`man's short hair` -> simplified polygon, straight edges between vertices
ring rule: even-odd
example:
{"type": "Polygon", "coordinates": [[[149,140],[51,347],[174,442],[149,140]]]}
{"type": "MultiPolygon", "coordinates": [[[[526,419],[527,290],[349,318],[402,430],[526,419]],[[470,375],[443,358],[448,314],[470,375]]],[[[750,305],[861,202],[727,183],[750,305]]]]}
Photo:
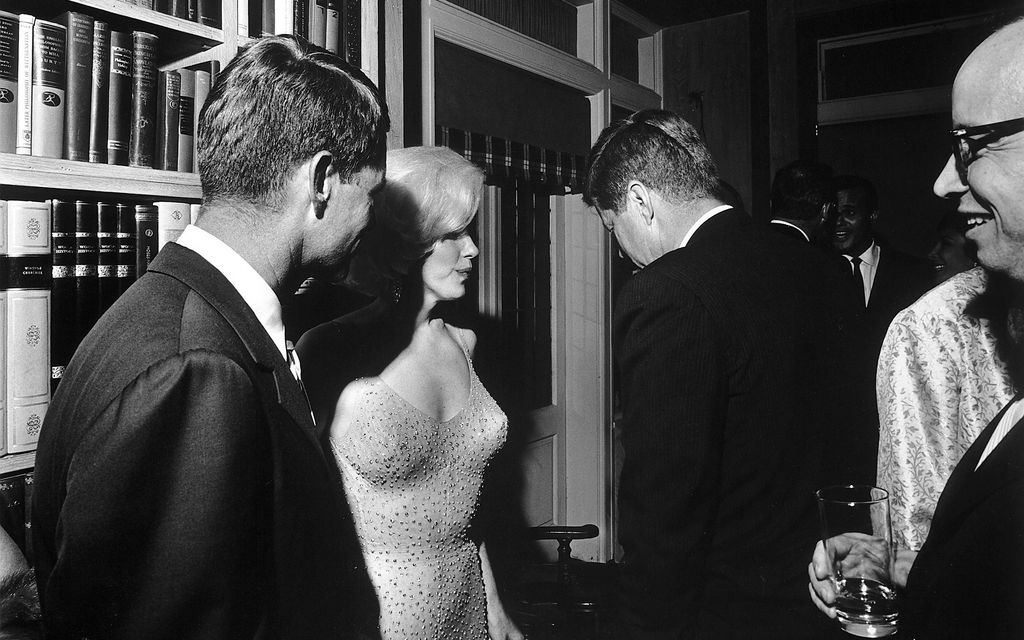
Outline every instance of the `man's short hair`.
{"type": "Polygon", "coordinates": [[[664,110],[642,110],[613,123],[603,130],[589,154],[583,196],[584,202],[599,209],[619,211],[624,204],[625,194],[629,181],[637,180],[674,204],[709,197],[718,197],[719,185],[717,169],[704,143],[695,129],[685,120],[673,112],[664,110]]]}
{"type": "Polygon", "coordinates": [[[863,192],[865,196],[865,203],[871,213],[877,211],[878,207],[878,199],[877,192],[873,184],[866,178],[856,175],[841,175],[835,177],[832,182],[832,190],[835,195],[842,191],[859,190],[863,192]]]}
{"type": "Polygon", "coordinates": [[[832,199],[831,185],[832,169],[827,165],[818,162],[803,160],[797,160],[780,169],[776,174],[772,184],[771,203],[772,217],[801,220],[813,220],[821,215],[823,205],[832,199]]]}
{"type": "Polygon", "coordinates": [[[274,205],[290,171],[322,150],[332,153],[334,169],[345,179],[367,166],[383,167],[387,132],[390,126],[387,108],[376,87],[364,74],[335,55],[294,36],[264,37],[240,52],[218,75],[199,117],[197,161],[205,201],[231,200],[274,205]]]}

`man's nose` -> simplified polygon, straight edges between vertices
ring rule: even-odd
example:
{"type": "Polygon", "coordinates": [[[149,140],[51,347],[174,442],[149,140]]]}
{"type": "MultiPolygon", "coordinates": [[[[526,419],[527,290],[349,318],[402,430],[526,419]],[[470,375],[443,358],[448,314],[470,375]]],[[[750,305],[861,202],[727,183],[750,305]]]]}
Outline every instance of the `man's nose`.
{"type": "Polygon", "coordinates": [[[954,156],[951,154],[943,168],[933,184],[933,192],[938,196],[944,198],[957,198],[968,190],[968,186],[957,169],[954,156]]]}

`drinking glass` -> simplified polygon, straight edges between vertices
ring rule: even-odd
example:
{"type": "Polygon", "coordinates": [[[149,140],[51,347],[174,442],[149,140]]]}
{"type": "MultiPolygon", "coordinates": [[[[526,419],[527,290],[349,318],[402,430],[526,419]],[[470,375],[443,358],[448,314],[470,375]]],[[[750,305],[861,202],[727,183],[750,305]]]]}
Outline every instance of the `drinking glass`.
{"type": "Polygon", "coordinates": [[[816,492],[823,542],[830,566],[830,577],[837,594],[835,602],[838,621],[845,632],[855,636],[871,638],[889,636],[897,631],[898,617],[898,602],[892,580],[895,552],[892,540],[888,494],[884,489],[867,485],[827,486],[816,492]]]}

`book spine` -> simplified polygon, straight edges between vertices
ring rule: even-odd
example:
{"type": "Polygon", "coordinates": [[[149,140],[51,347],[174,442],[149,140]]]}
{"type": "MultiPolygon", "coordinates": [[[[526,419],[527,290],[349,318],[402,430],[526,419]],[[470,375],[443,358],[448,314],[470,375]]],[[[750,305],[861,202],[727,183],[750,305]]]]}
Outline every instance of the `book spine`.
{"type": "Polygon", "coordinates": [[[270,29],[270,33],[275,35],[290,34],[294,34],[294,17],[293,4],[294,0],[273,0],[273,21],[270,29]]]}
{"type": "Polygon", "coordinates": [[[138,6],[149,9],[154,9],[154,0],[136,0],[135,3],[138,6]]]}
{"type": "Polygon", "coordinates": [[[119,246],[117,236],[117,209],[116,204],[101,202],[96,204],[97,212],[97,274],[99,310],[101,316],[116,300],[119,295],[119,284],[117,278],[118,254],[119,246]]]}
{"type": "Polygon", "coordinates": [[[178,126],[177,171],[194,172],[193,154],[195,125],[195,99],[196,79],[194,71],[187,69],[179,69],[180,79],[179,116],[178,126]]]}
{"type": "Polygon", "coordinates": [[[51,225],[52,253],[51,336],[50,348],[51,352],[51,392],[55,392],[77,346],[75,335],[75,203],[70,201],[55,200],[52,204],[51,225]]]}
{"type": "Polygon", "coordinates": [[[157,85],[156,52],[157,36],[136,30],[132,33],[133,51],[133,59],[130,138],[129,151],[129,166],[154,168],[154,159],[156,139],[156,117],[157,85]]]}
{"type": "Polygon", "coordinates": [[[326,0],[310,0],[311,23],[310,30],[310,40],[312,44],[322,47],[326,47],[327,13],[327,4],[326,0]]]}
{"type": "Polygon", "coordinates": [[[63,153],[64,123],[66,102],[66,30],[62,25],[42,20],[36,20],[33,30],[32,128],[32,155],[55,158],[61,158],[63,153]]]}
{"type": "Polygon", "coordinates": [[[63,157],[70,160],[81,161],[89,161],[89,132],[93,76],[94,21],[91,17],[78,12],[68,11],[60,15],[57,21],[65,27],[67,39],[66,46],[66,93],[64,119],[64,134],[63,157]]]}
{"type": "Polygon", "coordinates": [[[107,128],[107,164],[129,165],[129,146],[132,97],[132,34],[127,32],[110,31],[110,51],[108,81],[108,105],[107,128]]]}
{"type": "Polygon", "coordinates": [[[189,19],[188,0],[170,0],[170,15],[187,20],[189,19]]]}
{"type": "Polygon", "coordinates": [[[211,72],[204,70],[195,70],[195,77],[194,121],[193,155],[194,171],[199,171],[198,145],[199,135],[199,126],[202,109],[208,96],[211,86],[212,81],[211,72]]]}
{"type": "Polygon", "coordinates": [[[190,204],[183,202],[155,202],[154,205],[157,209],[158,223],[158,252],[167,242],[176,241],[190,221],[190,204]]]}
{"type": "Polygon", "coordinates": [[[187,0],[187,19],[193,22],[199,22],[200,18],[199,13],[199,0],[187,0]]]}
{"type": "Polygon", "coordinates": [[[178,131],[180,124],[180,110],[179,101],[180,97],[181,77],[177,71],[162,71],[159,76],[157,99],[157,141],[156,164],[155,168],[165,170],[176,171],[178,164],[178,131]]]}
{"type": "Polygon", "coordinates": [[[18,40],[18,15],[0,11],[0,152],[16,153],[17,128],[18,40]]]}
{"type": "Polygon", "coordinates": [[[309,2],[312,0],[293,0],[293,23],[294,35],[304,38],[308,40],[309,36],[309,2]]]}
{"type": "Polygon", "coordinates": [[[77,200],[74,204],[75,213],[75,337],[80,344],[99,317],[98,270],[98,239],[97,235],[98,219],[96,204],[77,200]]]}
{"type": "Polygon", "coordinates": [[[259,0],[253,0],[251,3],[246,0],[237,0],[236,6],[237,24],[237,34],[242,37],[249,37],[250,11],[251,6],[258,5],[259,0]]]}
{"type": "Polygon", "coordinates": [[[329,51],[336,54],[340,53],[341,14],[335,1],[328,2],[326,22],[326,41],[325,48],[329,51]]]}
{"type": "Polygon", "coordinates": [[[110,48],[110,32],[108,24],[97,20],[94,24],[92,55],[93,79],[90,99],[89,144],[89,161],[95,163],[107,163],[107,150],[110,48]]]}
{"type": "Polygon", "coordinates": [[[34,567],[34,545],[32,529],[33,513],[34,473],[30,472],[24,475],[24,519],[25,547],[24,552],[27,561],[30,567],[34,567]]]}
{"type": "Polygon", "coordinates": [[[135,205],[135,254],[136,278],[141,278],[147,270],[150,263],[157,254],[159,247],[158,222],[158,213],[156,207],[152,205],[135,205]]]}
{"type": "Polygon", "coordinates": [[[51,271],[50,205],[44,202],[8,201],[7,232],[7,302],[6,369],[7,375],[6,398],[7,418],[6,441],[8,454],[34,450],[49,401],[50,379],[49,335],[51,271]]]}
{"type": "Polygon", "coordinates": [[[27,14],[19,14],[17,85],[17,94],[16,153],[24,155],[30,155],[32,150],[32,62],[35,17],[27,14]]]}
{"type": "Polygon", "coordinates": [[[250,24],[260,24],[260,35],[274,35],[275,23],[275,0],[259,0],[259,7],[260,13],[258,21],[253,20],[252,15],[250,18],[250,24]]]}
{"type": "Polygon", "coordinates": [[[344,3],[342,14],[342,34],[344,54],[342,57],[351,65],[357,68],[362,68],[361,37],[361,0],[338,0],[344,3]]]}
{"type": "Polygon", "coordinates": [[[201,210],[201,204],[193,203],[190,204],[189,219],[189,224],[196,224],[199,214],[201,210]]]}
{"type": "Polygon", "coordinates": [[[117,275],[119,296],[125,292],[136,279],[136,264],[135,251],[136,245],[134,207],[128,204],[118,203],[116,207],[117,215],[117,228],[116,235],[118,247],[117,275]]]}

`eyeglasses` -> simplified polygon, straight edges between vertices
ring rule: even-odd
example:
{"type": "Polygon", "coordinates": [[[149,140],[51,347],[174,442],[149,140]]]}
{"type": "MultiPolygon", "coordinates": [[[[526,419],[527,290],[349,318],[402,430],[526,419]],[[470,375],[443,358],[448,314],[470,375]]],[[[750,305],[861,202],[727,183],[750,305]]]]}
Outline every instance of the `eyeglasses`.
{"type": "Polygon", "coordinates": [[[1002,138],[1024,131],[1024,117],[997,122],[950,130],[952,146],[952,154],[955,160],[955,165],[960,178],[966,184],[968,176],[968,165],[976,159],[976,154],[982,149],[1002,138]]]}

